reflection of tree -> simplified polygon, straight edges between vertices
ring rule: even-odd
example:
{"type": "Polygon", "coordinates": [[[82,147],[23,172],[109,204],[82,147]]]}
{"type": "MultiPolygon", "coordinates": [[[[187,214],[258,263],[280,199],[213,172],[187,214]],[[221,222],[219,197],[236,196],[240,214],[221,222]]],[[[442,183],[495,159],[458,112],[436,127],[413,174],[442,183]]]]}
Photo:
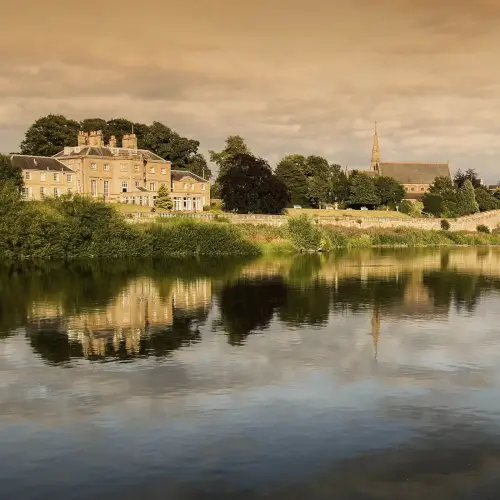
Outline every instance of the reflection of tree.
{"type": "Polygon", "coordinates": [[[468,275],[459,273],[452,271],[444,272],[432,272],[424,274],[423,283],[430,291],[436,306],[444,306],[449,307],[453,301],[457,311],[464,309],[470,313],[474,310],[481,293],[481,289],[490,288],[493,282],[498,280],[489,280],[483,277],[476,275],[468,275]]]}
{"type": "Polygon", "coordinates": [[[331,288],[322,282],[318,281],[308,287],[290,286],[287,288],[286,301],[279,310],[279,316],[280,320],[291,326],[310,325],[316,325],[325,324],[328,320],[331,296],[331,288]]]}
{"type": "Polygon", "coordinates": [[[66,333],[56,328],[52,328],[48,325],[35,331],[28,332],[29,343],[33,350],[38,355],[49,364],[60,364],[69,362],[73,358],[79,358],[83,357],[83,348],[80,342],[74,341],[70,341],[66,333]]]}
{"type": "Polygon", "coordinates": [[[286,302],[287,288],[280,277],[273,279],[265,279],[258,281],[240,280],[233,284],[228,284],[220,290],[219,302],[221,321],[228,335],[230,345],[242,345],[247,336],[256,330],[265,329],[269,324],[276,309],[282,307],[286,302]]]}

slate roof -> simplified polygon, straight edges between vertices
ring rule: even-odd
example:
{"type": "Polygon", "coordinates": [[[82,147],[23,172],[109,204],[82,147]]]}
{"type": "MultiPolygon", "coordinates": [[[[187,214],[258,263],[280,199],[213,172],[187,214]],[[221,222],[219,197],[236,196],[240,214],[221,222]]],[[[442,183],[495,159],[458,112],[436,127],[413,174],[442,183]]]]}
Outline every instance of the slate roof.
{"type": "Polygon", "coordinates": [[[379,162],[379,169],[380,175],[385,176],[392,177],[401,184],[432,184],[437,176],[442,176],[451,177],[448,163],[424,163],[402,162],[379,162]]]}
{"type": "Polygon", "coordinates": [[[152,152],[148,150],[140,149],[116,148],[111,148],[106,146],[101,147],[91,146],[83,146],[79,148],[75,147],[71,147],[71,152],[67,153],[63,150],[56,154],[53,158],[64,158],[88,156],[100,157],[136,158],[139,156],[148,161],[160,161],[164,162],[167,161],[152,152]],[[118,154],[112,153],[114,149],[118,150],[118,154]]]}
{"type": "Polygon", "coordinates": [[[172,181],[180,181],[185,177],[189,176],[200,182],[208,182],[208,180],[206,180],[190,171],[184,170],[171,170],[171,177],[172,181]]]}
{"type": "Polygon", "coordinates": [[[11,155],[11,160],[14,167],[17,167],[23,170],[36,170],[64,172],[72,173],[74,171],[55,158],[51,157],[20,155],[11,155]]]}

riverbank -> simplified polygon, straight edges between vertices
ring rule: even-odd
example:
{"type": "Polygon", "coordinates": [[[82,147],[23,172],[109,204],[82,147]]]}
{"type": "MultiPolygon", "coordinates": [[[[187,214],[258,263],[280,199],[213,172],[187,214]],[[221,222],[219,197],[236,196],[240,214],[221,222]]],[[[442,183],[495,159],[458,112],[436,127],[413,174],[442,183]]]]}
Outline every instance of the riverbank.
{"type": "Polygon", "coordinates": [[[253,256],[264,254],[272,254],[302,252],[325,252],[345,248],[447,246],[470,245],[500,245],[500,235],[495,229],[491,234],[462,231],[426,230],[407,227],[362,229],[320,224],[306,215],[288,218],[286,225],[274,226],[266,224],[244,223],[234,224],[224,217],[206,220],[181,217],[156,218],[142,224],[131,224],[111,205],[81,197],[52,199],[41,202],[23,202],[13,197],[5,197],[0,205],[0,258],[7,260],[34,259],[54,260],[143,258],[148,257],[158,258],[180,256],[253,256]]]}

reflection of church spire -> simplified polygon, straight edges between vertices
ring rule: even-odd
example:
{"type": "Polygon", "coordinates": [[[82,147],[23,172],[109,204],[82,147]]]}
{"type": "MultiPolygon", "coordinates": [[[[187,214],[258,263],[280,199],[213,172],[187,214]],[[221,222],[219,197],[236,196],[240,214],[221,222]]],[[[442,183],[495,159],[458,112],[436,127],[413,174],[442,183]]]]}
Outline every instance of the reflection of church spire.
{"type": "Polygon", "coordinates": [[[378,345],[380,334],[380,312],[378,306],[374,305],[372,313],[371,325],[372,329],[372,333],[374,349],[374,356],[376,360],[378,351],[378,345]]]}
{"type": "Polygon", "coordinates": [[[378,166],[380,162],[380,154],[378,138],[377,129],[377,122],[375,122],[375,128],[374,135],[372,152],[370,168],[371,171],[376,171],[378,170],[378,166]]]}

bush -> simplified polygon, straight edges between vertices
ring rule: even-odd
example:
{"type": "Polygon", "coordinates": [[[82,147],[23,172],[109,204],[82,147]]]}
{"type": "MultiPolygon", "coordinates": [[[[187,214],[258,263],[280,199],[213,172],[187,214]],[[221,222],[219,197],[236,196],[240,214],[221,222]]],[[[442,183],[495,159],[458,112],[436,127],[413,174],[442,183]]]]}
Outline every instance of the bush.
{"type": "Polygon", "coordinates": [[[323,249],[326,241],[320,228],[317,227],[306,214],[304,214],[297,217],[289,219],[287,226],[289,237],[296,248],[300,251],[318,251],[323,249]]]}
{"type": "Polygon", "coordinates": [[[481,224],[477,226],[476,230],[479,232],[483,233],[490,234],[490,228],[487,226],[483,224],[481,224]]]}
{"type": "Polygon", "coordinates": [[[442,230],[447,231],[450,229],[450,224],[448,220],[444,219],[442,219],[440,225],[441,223],[441,226],[442,230]]]}

